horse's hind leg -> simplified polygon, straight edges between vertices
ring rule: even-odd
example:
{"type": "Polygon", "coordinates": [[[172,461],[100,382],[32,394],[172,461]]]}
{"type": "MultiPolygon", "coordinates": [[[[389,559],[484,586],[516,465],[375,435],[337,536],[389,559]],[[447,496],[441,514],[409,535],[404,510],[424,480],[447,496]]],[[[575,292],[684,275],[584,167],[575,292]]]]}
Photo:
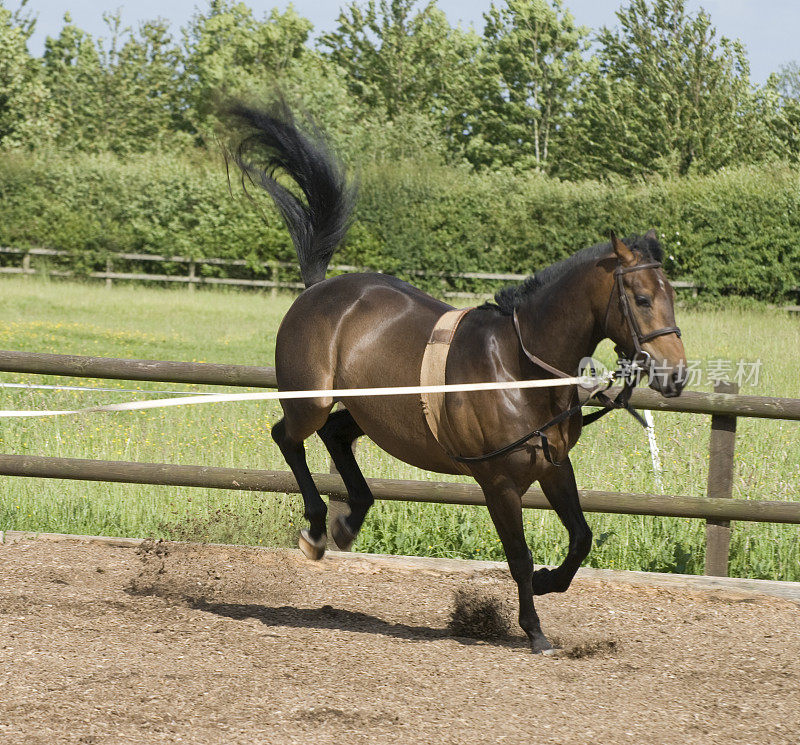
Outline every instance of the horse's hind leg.
{"type": "Polygon", "coordinates": [[[519,603],[519,624],[528,636],[532,651],[536,653],[548,652],[552,646],[542,632],[540,622],[534,606],[532,589],[533,567],[532,556],[525,539],[522,516],[521,493],[512,483],[487,485],[481,484],[486,498],[487,507],[503,546],[511,574],[518,587],[519,603]]]}
{"type": "Polygon", "coordinates": [[[309,528],[301,531],[299,543],[301,549],[308,558],[318,561],[324,555],[326,543],[326,524],[327,506],[322,499],[314,482],[307,464],[303,442],[305,438],[293,437],[289,432],[286,418],[282,418],[271,430],[271,435],[279,447],[299,486],[304,503],[304,516],[309,522],[309,528]]]}
{"type": "Polygon", "coordinates": [[[336,519],[331,527],[331,533],[334,541],[341,550],[348,550],[352,544],[365,519],[367,512],[374,502],[374,498],[353,454],[352,446],[354,441],[364,433],[348,410],[342,409],[331,414],[325,424],[318,433],[329,452],[336,468],[347,488],[350,514],[336,519]]]}
{"type": "Polygon", "coordinates": [[[581,564],[590,551],[592,542],[592,532],[585,519],[579,500],[579,495],[571,463],[568,459],[558,468],[553,468],[540,482],[543,492],[568,532],[569,540],[567,555],[561,565],[555,569],[540,569],[533,576],[532,588],[535,595],[566,591],[581,564]]]}

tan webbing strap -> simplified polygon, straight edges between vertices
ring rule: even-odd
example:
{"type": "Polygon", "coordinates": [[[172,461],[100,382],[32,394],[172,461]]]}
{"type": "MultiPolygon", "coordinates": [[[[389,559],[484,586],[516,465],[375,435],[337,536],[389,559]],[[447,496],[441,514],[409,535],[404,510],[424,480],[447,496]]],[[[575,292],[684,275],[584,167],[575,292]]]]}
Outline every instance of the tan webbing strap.
{"type": "MultiPolygon", "coordinates": [[[[445,376],[447,359],[451,343],[458,325],[466,314],[471,308],[462,309],[449,311],[443,314],[432,331],[423,356],[420,378],[420,384],[424,386],[445,384],[445,376]]],[[[444,408],[445,393],[424,393],[420,395],[424,415],[429,427],[435,438],[440,442],[440,431],[444,408]]]]}

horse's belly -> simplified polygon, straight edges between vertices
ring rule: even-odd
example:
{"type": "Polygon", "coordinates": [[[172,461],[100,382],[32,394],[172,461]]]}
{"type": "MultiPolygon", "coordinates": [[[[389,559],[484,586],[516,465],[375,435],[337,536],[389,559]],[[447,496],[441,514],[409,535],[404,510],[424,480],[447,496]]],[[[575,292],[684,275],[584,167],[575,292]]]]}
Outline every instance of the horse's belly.
{"type": "Polygon", "coordinates": [[[398,399],[389,410],[376,399],[365,401],[352,401],[346,404],[354,418],[366,435],[379,447],[394,457],[415,467],[440,473],[457,474],[462,472],[433,437],[425,422],[418,394],[391,398],[398,399]]]}

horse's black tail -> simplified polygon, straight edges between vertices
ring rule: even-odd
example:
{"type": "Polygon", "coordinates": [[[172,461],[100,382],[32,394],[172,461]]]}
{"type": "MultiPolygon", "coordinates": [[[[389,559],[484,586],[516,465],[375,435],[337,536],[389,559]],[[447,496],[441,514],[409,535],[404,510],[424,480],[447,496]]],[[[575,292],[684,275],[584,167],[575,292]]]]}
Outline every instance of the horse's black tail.
{"type": "Polygon", "coordinates": [[[300,131],[289,108],[282,102],[267,110],[236,102],[227,107],[227,113],[244,136],[228,154],[242,171],[243,184],[246,188],[245,179],[257,184],[269,193],[279,210],[289,231],[298,256],[303,282],[308,287],[324,279],[334,250],[343,239],[350,225],[357,189],[347,183],[343,166],[332,154],[321,132],[312,127],[310,135],[300,131]],[[295,182],[305,197],[305,203],[276,180],[278,172],[283,172],[295,182]]]}

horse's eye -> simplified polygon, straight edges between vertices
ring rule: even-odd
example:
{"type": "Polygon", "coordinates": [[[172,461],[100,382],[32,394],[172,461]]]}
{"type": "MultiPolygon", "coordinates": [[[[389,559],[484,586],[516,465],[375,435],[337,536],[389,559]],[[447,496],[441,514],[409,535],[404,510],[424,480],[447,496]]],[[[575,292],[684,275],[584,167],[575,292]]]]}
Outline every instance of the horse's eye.
{"type": "Polygon", "coordinates": [[[635,300],[638,306],[645,307],[651,307],[652,303],[648,297],[641,295],[636,295],[635,300]]]}

